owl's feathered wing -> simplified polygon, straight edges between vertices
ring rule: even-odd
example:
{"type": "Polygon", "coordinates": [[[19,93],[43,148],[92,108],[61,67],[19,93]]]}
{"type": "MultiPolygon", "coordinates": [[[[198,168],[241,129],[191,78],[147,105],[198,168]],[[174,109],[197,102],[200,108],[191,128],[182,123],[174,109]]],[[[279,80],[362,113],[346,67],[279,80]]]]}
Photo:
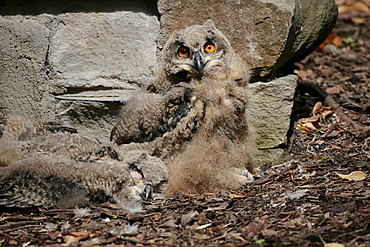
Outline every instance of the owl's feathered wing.
{"type": "Polygon", "coordinates": [[[80,205],[85,205],[88,203],[87,190],[85,190],[79,182],[69,178],[64,178],[57,174],[44,174],[37,169],[40,167],[46,168],[45,165],[50,163],[50,166],[68,166],[71,168],[76,168],[71,160],[65,160],[61,163],[57,162],[51,157],[32,157],[32,163],[30,163],[26,160],[19,162],[5,168],[2,168],[0,178],[0,206],[23,208],[32,207],[44,207],[46,208],[59,206],[63,208],[80,205]]]}
{"type": "MultiPolygon", "coordinates": [[[[81,176],[84,171],[85,167],[80,165],[76,161],[66,158],[55,156],[34,155],[18,161],[11,165],[2,169],[0,179],[0,205],[11,207],[30,207],[34,206],[51,207],[69,207],[79,205],[86,205],[89,201],[88,194],[95,192],[93,190],[89,191],[89,187],[85,185],[81,180],[81,176]]],[[[98,189],[95,190],[98,194],[98,189]]]]}
{"type": "Polygon", "coordinates": [[[111,132],[111,140],[120,145],[124,150],[137,149],[143,149],[148,150],[150,154],[162,157],[168,156],[182,146],[184,142],[190,140],[199,127],[200,123],[204,117],[205,111],[205,107],[204,103],[195,97],[190,86],[177,85],[172,87],[161,93],[144,93],[129,101],[123,108],[119,120],[111,132]]]}

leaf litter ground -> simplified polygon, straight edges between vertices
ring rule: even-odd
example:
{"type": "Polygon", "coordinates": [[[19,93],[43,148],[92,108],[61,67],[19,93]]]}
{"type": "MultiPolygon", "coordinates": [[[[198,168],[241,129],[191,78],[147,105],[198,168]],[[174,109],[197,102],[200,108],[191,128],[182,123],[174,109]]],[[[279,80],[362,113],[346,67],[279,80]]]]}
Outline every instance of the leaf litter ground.
{"type": "Polygon", "coordinates": [[[319,52],[315,52],[296,65],[296,71],[302,79],[315,82],[335,99],[347,115],[355,121],[354,125],[341,121],[335,112],[324,104],[320,104],[320,98],[303,91],[297,93],[290,141],[287,147],[286,162],[278,165],[269,162],[256,170],[255,182],[237,191],[224,191],[201,195],[181,195],[165,200],[154,200],[145,204],[141,212],[133,214],[110,205],[85,209],[35,209],[1,212],[0,217],[0,246],[33,246],[43,245],[58,246],[62,245],[71,246],[114,245],[131,246],[370,246],[370,74],[370,22],[367,16],[365,22],[356,25],[348,19],[339,20],[334,32],[336,36],[345,38],[352,37],[341,44],[331,44],[319,52]]]}

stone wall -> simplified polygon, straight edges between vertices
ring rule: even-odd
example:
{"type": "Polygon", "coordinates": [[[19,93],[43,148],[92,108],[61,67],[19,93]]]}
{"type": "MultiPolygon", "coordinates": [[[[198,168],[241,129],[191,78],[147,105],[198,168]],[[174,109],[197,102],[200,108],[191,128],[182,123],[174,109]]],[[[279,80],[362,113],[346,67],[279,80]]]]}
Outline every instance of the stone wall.
{"type": "MultiPolygon", "coordinates": [[[[115,0],[101,1],[85,0],[77,3],[65,0],[11,0],[0,3],[0,106],[8,107],[12,113],[25,116],[42,122],[53,121],[74,128],[87,137],[108,140],[111,127],[114,123],[120,107],[128,100],[134,92],[143,88],[154,79],[156,72],[156,62],[166,38],[174,30],[181,29],[193,24],[201,24],[211,18],[216,25],[230,40],[233,46],[252,70],[253,74],[251,89],[251,108],[248,116],[255,125],[259,136],[258,143],[262,157],[269,153],[280,153],[275,150],[286,142],[286,137],[297,78],[288,69],[292,63],[310,53],[328,34],[335,23],[337,12],[336,6],[333,0],[242,0],[224,1],[220,0],[209,1],[175,0],[143,1],[115,0]]],[[[277,158],[269,156],[265,160],[277,158]]]]}

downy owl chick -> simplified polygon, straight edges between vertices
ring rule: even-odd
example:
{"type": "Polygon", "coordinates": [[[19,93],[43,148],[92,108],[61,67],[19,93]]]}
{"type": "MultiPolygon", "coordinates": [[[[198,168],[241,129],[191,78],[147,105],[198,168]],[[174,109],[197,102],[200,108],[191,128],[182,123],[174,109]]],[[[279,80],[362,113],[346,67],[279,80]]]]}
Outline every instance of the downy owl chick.
{"type": "Polygon", "coordinates": [[[151,156],[145,151],[139,151],[135,150],[126,152],[121,151],[116,145],[108,143],[104,144],[67,132],[56,131],[54,127],[33,124],[22,117],[10,117],[4,122],[3,135],[0,139],[0,163],[5,166],[0,168],[0,206],[11,207],[70,207],[83,206],[111,202],[118,203],[123,207],[129,204],[141,202],[142,198],[147,198],[151,196],[152,188],[161,185],[168,177],[168,166],[158,158],[151,156]],[[2,147],[8,147],[5,151],[2,147]]]}
{"type": "Polygon", "coordinates": [[[0,169],[0,206],[21,208],[37,206],[47,208],[51,207],[58,208],[71,208],[79,206],[97,205],[101,203],[110,202],[117,203],[124,207],[125,204],[140,203],[143,197],[149,197],[151,192],[149,186],[157,186],[167,178],[167,168],[165,164],[157,158],[150,156],[144,152],[132,151],[126,154],[130,159],[119,161],[115,160],[97,161],[80,161],[56,155],[33,154],[26,156],[10,165],[0,169]]]}
{"type": "Polygon", "coordinates": [[[173,194],[177,192],[198,193],[223,189],[236,189],[248,182],[248,177],[241,173],[247,168],[251,170],[251,158],[254,147],[254,139],[248,122],[245,117],[245,111],[247,102],[246,85],[249,79],[249,72],[243,62],[235,53],[226,37],[215,27],[211,21],[207,21],[204,25],[195,25],[173,33],[164,47],[158,75],[156,82],[149,86],[147,92],[140,94],[129,102],[122,110],[120,117],[111,134],[111,140],[122,146],[122,150],[137,149],[147,149],[151,154],[162,158],[169,166],[169,179],[168,194],[173,194]]]}

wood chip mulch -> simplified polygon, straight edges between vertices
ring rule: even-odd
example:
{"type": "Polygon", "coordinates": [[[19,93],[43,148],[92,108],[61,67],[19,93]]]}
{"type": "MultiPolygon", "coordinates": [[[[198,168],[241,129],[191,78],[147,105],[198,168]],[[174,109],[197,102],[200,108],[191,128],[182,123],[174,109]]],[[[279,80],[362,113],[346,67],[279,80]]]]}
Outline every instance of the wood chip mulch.
{"type": "Polygon", "coordinates": [[[340,178],[337,173],[346,174],[354,170],[369,173],[369,163],[361,163],[355,166],[350,163],[336,164],[332,155],[328,155],[312,160],[293,159],[283,164],[271,167],[267,165],[261,168],[260,177],[251,185],[239,191],[226,191],[203,195],[179,195],[170,199],[154,201],[145,205],[143,211],[135,214],[110,207],[99,207],[87,209],[55,210],[36,209],[22,212],[17,211],[2,213],[0,220],[0,229],[3,246],[37,245],[42,244],[54,245],[65,244],[80,246],[102,245],[106,244],[169,246],[218,246],[222,245],[239,246],[323,246],[322,242],[333,243],[346,243],[346,246],[370,246],[370,209],[369,205],[370,193],[370,177],[359,181],[352,181],[340,178]]]}

